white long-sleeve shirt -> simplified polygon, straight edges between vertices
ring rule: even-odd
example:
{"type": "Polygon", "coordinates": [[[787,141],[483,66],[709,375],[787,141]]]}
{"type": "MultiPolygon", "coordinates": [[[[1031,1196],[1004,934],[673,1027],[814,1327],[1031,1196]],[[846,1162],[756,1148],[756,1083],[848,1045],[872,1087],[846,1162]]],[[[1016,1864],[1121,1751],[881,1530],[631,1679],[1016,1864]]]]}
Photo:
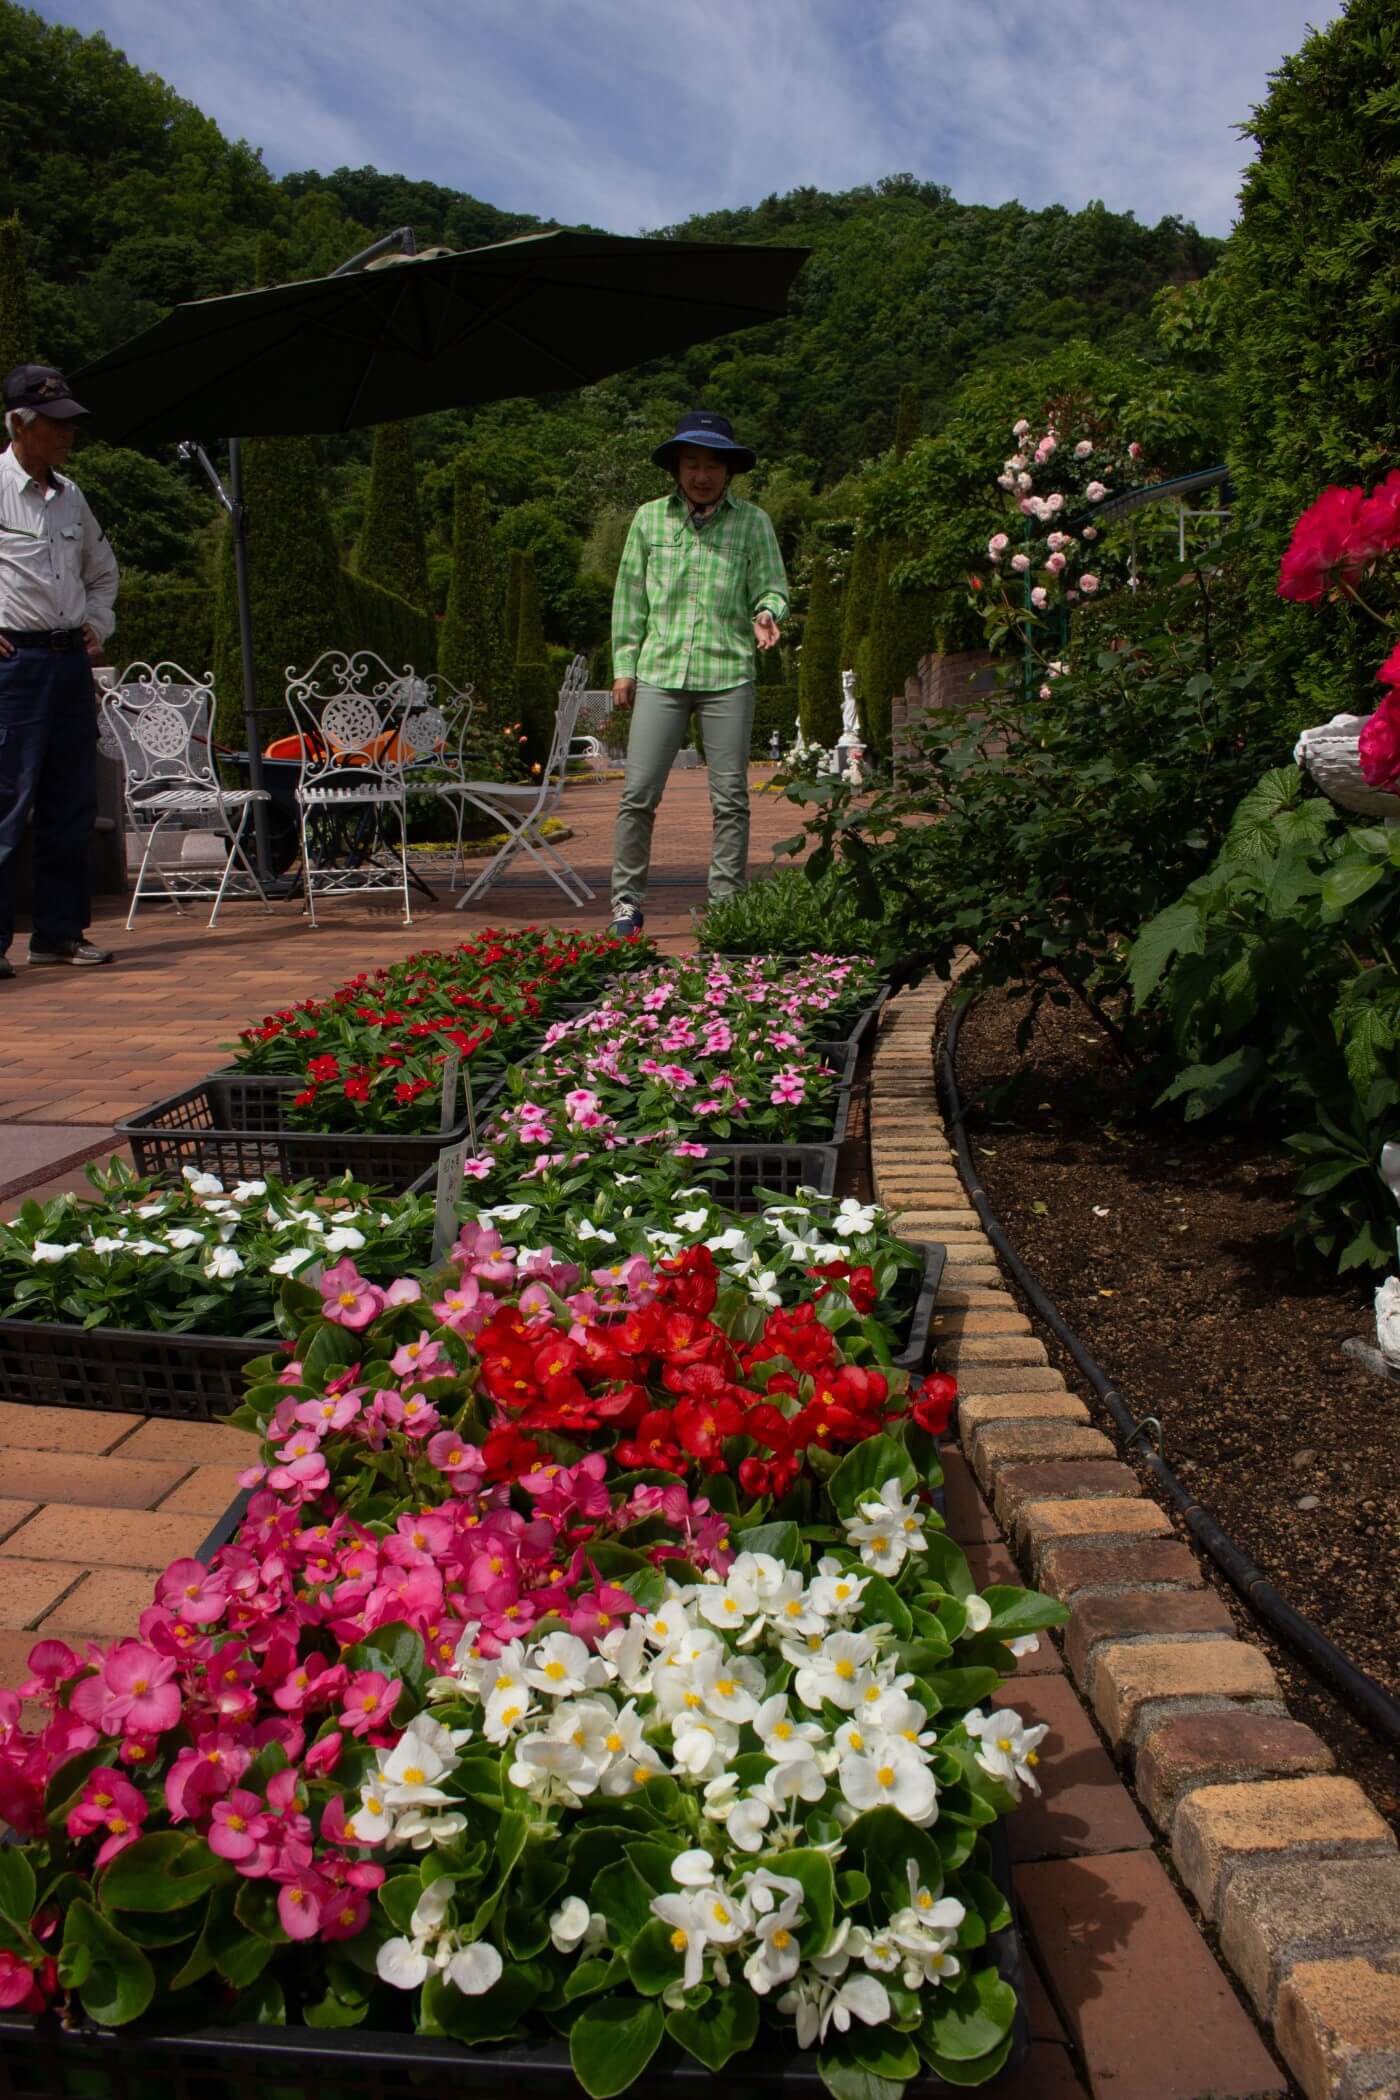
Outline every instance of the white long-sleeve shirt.
{"type": "Polygon", "coordinates": [[[112,550],[80,488],[68,478],[53,472],[45,489],[19,464],[12,448],[0,455],[0,629],[35,630],[73,629],[88,625],[101,641],[115,629],[114,605],[120,577],[112,550]]]}

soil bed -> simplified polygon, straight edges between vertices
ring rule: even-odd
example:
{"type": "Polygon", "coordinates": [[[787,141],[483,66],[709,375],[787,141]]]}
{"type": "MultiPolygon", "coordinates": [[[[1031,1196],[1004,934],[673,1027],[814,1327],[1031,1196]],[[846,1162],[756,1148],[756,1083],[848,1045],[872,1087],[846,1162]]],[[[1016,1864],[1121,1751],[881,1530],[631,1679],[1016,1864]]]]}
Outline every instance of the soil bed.
{"type": "MultiPolygon", "coordinates": [[[[988,1197],[1013,1245],[1138,1416],[1156,1413],[1164,1425],[1167,1457],[1231,1535],[1360,1669],[1400,1693],[1400,1394],[1354,1367],[1339,1351],[1344,1338],[1372,1330],[1371,1276],[1339,1280],[1302,1271],[1280,1235],[1291,1219],[1291,1165],[1266,1132],[1223,1133],[1137,1112],[1130,1082],[1082,1013],[1044,1010],[1024,1056],[1014,1041],[1026,1005],[998,992],[983,996],[961,1024],[958,1082],[970,1105],[967,1128],[988,1197]],[[1017,1094],[992,1112],[972,1102],[976,1092],[1021,1073],[1017,1094]]],[[[1210,1575],[1251,1637],[1267,1648],[1293,1713],[1313,1726],[1386,1816],[1400,1823],[1400,1761],[1261,1629],[1222,1580],[1210,1575]]],[[[1055,1363],[1107,1433],[1118,1435],[1053,1337],[1036,1326],[1055,1363]]]]}

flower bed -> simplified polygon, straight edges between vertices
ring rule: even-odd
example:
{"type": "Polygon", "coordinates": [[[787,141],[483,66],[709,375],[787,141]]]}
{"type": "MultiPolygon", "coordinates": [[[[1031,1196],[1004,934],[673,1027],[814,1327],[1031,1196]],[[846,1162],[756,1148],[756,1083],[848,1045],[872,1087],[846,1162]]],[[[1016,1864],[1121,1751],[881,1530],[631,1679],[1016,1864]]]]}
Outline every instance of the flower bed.
{"type": "Polygon", "coordinates": [[[276,1074],[294,1081],[288,1125],[310,1131],[432,1130],[444,1057],[456,1049],[478,1089],[496,1079],[565,1001],[575,1004],[591,997],[607,979],[651,954],[649,943],[533,927],[508,934],[489,930],[449,951],[423,951],[375,973],[360,973],[326,999],[303,1001],[270,1015],[241,1034],[233,1069],[242,1074],[276,1074]]]}
{"type": "Polygon", "coordinates": [[[264,1430],[265,1465],[238,1537],[208,1565],[179,1561],[163,1575],[139,1636],[78,1657],[58,1641],[37,1644],[24,1694],[41,1702],[42,1726],[23,1730],[16,1695],[0,1698],[0,1811],[28,1841],[0,1857],[0,2003],[34,2014],[57,2001],[100,2025],[272,2022],[364,2030],[367,2058],[410,2075],[418,2032],[480,2050],[504,2077],[498,2043],[566,2041],[573,2078],[598,2099],[692,2059],[711,2070],[815,2048],[815,2071],[837,2095],[863,2080],[981,2082],[1004,2066],[1015,2040],[1016,2000],[987,1947],[1008,1918],[985,1834],[1032,1775],[1038,1731],[979,1705],[1013,1666],[1012,1647],[1064,1613],[1019,1589],[977,1593],[928,1500],[950,1390],[909,1398],[902,1377],[850,1360],[829,1318],[855,1312],[844,1277],[823,1295],[728,1332],[713,1251],[700,1246],[662,1264],[647,1302],[610,1318],[545,1265],[522,1290],[490,1228],[468,1226],[434,1286],[369,1284],[347,1259],[286,1296],[313,1316],[250,1388],[247,1416],[264,1430]]]}

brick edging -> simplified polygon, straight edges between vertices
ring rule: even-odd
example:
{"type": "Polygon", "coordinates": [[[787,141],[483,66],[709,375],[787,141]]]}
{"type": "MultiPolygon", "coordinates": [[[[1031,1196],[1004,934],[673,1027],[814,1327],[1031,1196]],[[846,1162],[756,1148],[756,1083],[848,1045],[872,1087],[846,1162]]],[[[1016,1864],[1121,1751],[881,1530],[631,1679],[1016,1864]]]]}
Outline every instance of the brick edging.
{"type": "Polygon", "coordinates": [[[1400,1856],[1393,1833],[1355,1782],[1336,1775],[1331,1750],[1288,1712],[1276,1675],[1261,1648],[1235,1636],[1231,1618],[1161,1510],[1054,1369],[1008,1289],[962,1182],[940,1113],[932,1040],[949,983],[931,981],[888,1002],[871,1075],[870,1154],[875,1193],[912,1237],[943,1241],[949,1249],[937,1306],[936,1363],[959,1378],[959,1432],[964,1452],[1028,1576],[1070,1607],[1063,1660],[1130,1778],[1203,1919],[1217,1928],[1219,1949],[1309,2100],[1393,2100],[1400,2091],[1400,1856]]]}

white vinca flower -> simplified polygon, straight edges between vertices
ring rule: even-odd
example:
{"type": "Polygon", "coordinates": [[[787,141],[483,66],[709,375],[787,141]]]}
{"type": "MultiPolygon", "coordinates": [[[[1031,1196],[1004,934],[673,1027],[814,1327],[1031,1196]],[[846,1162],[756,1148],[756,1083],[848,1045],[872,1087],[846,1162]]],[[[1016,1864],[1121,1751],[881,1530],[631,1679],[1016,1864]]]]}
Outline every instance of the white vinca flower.
{"type": "Polygon", "coordinates": [[[318,1257],[319,1250],[302,1248],[292,1250],[273,1259],[269,1264],[269,1273],[280,1275],[292,1275],[309,1262],[318,1257]]]}
{"type": "Polygon", "coordinates": [[[211,1249],[207,1260],[203,1265],[203,1273],[211,1280],[229,1280],[244,1269],[243,1259],[232,1247],[220,1246],[211,1249]]]}
{"type": "Polygon", "coordinates": [[[1014,1711],[996,1710],[985,1714],[978,1707],[965,1715],[963,1725],[975,1743],[977,1761],[990,1775],[1006,1783],[1017,1796],[1022,1784],[1038,1794],[1041,1789],[1033,1771],[1038,1761],[1038,1746],[1048,1732],[1048,1724],[1026,1725],[1014,1711]]]}
{"type": "Polygon", "coordinates": [[[188,1227],[169,1228],[164,1236],[168,1245],[178,1251],[184,1251],[205,1245],[206,1234],[201,1231],[188,1227]]]}
{"type": "Polygon", "coordinates": [[[335,1226],[324,1235],[324,1248],[327,1253],[337,1253],[347,1251],[357,1251],[366,1245],[365,1235],[353,1226],[335,1226]]]}
{"type": "Polygon", "coordinates": [[[210,1197],[222,1196],[224,1192],[223,1183],[216,1176],[200,1171],[188,1165],[182,1168],[182,1175],[188,1185],[190,1193],[197,1196],[210,1197]]]}
{"type": "Polygon", "coordinates": [[[36,1240],[31,1251],[31,1262],[43,1264],[56,1264],[81,1251],[80,1243],[54,1243],[36,1240]]]}
{"type": "Polygon", "coordinates": [[[841,1201],[835,1218],[831,1221],[833,1230],[843,1238],[869,1233],[873,1230],[880,1216],[879,1206],[873,1205],[864,1205],[852,1198],[846,1198],[841,1201]]]}
{"type": "Polygon", "coordinates": [[[238,1183],[232,1192],[232,1199],[235,1203],[244,1204],[267,1193],[267,1183],[263,1180],[249,1180],[238,1183]]]}

